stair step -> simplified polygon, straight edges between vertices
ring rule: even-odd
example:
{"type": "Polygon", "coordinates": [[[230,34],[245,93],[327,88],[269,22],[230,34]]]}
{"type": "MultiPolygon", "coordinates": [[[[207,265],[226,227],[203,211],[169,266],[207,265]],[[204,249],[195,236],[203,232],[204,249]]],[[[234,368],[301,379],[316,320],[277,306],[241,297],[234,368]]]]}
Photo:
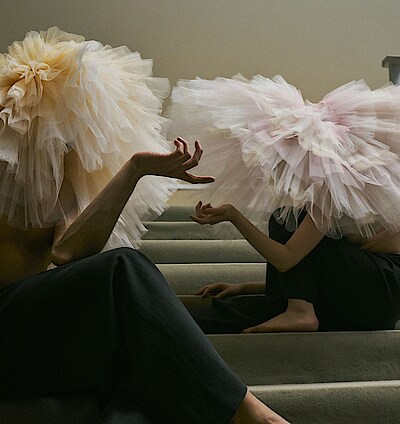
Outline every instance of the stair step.
{"type": "Polygon", "coordinates": [[[162,215],[157,218],[156,221],[191,221],[189,216],[194,214],[195,210],[195,206],[179,205],[171,205],[168,209],[164,211],[162,215]]]}
{"type": "Polygon", "coordinates": [[[349,381],[372,381],[400,379],[400,361],[398,360],[400,348],[400,331],[394,331],[301,333],[239,334],[227,335],[209,335],[208,338],[236,375],[247,385],[284,384],[302,384],[349,381]]]}
{"type": "Polygon", "coordinates": [[[217,282],[224,282],[235,283],[255,281],[265,281],[266,267],[266,263],[203,263],[197,264],[157,264],[157,266],[170,284],[176,294],[183,295],[190,295],[195,293],[198,289],[207,284],[211,284],[217,282]]]}
{"type": "Polygon", "coordinates": [[[265,259],[245,240],[230,240],[226,241],[216,240],[198,240],[194,241],[188,240],[143,240],[141,246],[140,250],[154,262],[158,264],[173,263],[224,263],[228,262],[253,263],[265,263],[265,259]]]}
{"type": "Polygon", "coordinates": [[[212,296],[208,296],[204,297],[193,295],[180,295],[178,296],[182,303],[189,309],[191,308],[189,307],[195,307],[199,305],[200,303],[204,308],[208,307],[211,307],[212,301],[212,296]]]}
{"type": "Polygon", "coordinates": [[[157,239],[164,240],[181,240],[224,239],[243,239],[243,237],[237,229],[232,224],[223,222],[215,226],[206,225],[202,226],[194,222],[177,222],[156,221],[144,223],[148,230],[148,232],[144,235],[143,240],[153,240],[157,239]]]}
{"type": "MultiPolygon", "coordinates": [[[[400,422],[400,362],[397,357],[400,347],[400,331],[372,331],[367,332],[293,333],[253,334],[223,334],[207,336],[216,349],[234,372],[259,398],[294,424],[394,424],[400,422]]],[[[140,249],[155,262],[183,303],[189,307],[200,303],[210,307],[212,297],[192,296],[203,285],[221,281],[231,282],[264,281],[266,272],[266,261],[239,234],[225,231],[230,224],[223,223],[216,226],[201,226],[191,221],[189,217],[194,213],[194,205],[187,201],[187,193],[178,191],[170,208],[155,221],[146,223],[148,230],[140,249]]]]}
{"type": "Polygon", "coordinates": [[[400,415],[400,380],[391,381],[351,382],[323,384],[297,385],[250,386],[249,389],[260,399],[274,410],[278,412],[293,424],[398,424],[400,415]]]}

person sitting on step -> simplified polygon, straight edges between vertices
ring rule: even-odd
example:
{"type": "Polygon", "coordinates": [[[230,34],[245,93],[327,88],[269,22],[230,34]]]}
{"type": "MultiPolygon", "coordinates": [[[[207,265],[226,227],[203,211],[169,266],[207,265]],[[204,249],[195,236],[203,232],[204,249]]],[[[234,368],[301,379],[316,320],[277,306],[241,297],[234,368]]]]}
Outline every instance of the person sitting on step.
{"type": "Polygon", "coordinates": [[[154,264],[131,246],[103,250],[115,231],[115,241],[129,242],[130,225],[140,229],[139,212],[160,200],[166,188],[161,178],[148,184],[140,198],[140,185],[147,176],[161,176],[180,179],[192,183],[210,183],[214,178],[189,173],[198,164],[203,152],[196,141],[194,155],[190,154],[185,140],[177,138],[173,152],[162,150],[163,138],[159,131],[162,120],[157,114],[159,99],[148,89],[158,82],[151,80],[147,63],[125,48],[114,49],[52,28],[45,33],[30,32],[24,41],[11,46],[8,55],[0,56],[0,118],[4,125],[0,137],[0,255],[0,399],[93,394],[101,406],[101,423],[113,422],[113,411],[120,411],[134,423],[210,423],[288,423],[251,394],[225,364],[187,312],[154,264]],[[130,199],[137,202],[138,211],[129,206],[130,199]]]}
{"type": "Polygon", "coordinates": [[[169,113],[174,131],[200,139],[206,153],[203,164],[214,171],[216,181],[191,195],[195,204],[200,199],[192,219],[198,223],[214,225],[223,221],[229,221],[268,262],[266,283],[232,286],[221,284],[206,286],[199,291],[200,295],[215,294],[226,299],[216,299],[211,310],[193,312],[193,316],[206,332],[243,332],[368,330],[393,329],[400,315],[400,86],[390,85],[372,91],[363,81],[350,82],[334,90],[317,103],[304,100],[299,90],[278,76],[271,79],[258,75],[249,80],[237,74],[234,78],[183,80],[173,89],[169,113]],[[228,297],[237,294],[264,293],[265,297],[256,296],[228,297]]]}

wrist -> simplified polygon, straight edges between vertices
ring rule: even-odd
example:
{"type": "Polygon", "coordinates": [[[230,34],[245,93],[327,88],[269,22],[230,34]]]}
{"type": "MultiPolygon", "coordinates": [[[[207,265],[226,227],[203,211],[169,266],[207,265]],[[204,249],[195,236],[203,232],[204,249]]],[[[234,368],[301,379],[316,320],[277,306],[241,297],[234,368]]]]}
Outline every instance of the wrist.
{"type": "Polygon", "coordinates": [[[137,180],[144,176],[149,174],[149,172],[145,165],[144,161],[143,160],[143,156],[139,153],[135,153],[130,159],[127,164],[129,167],[132,174],[132,175],[136,176],[137,180]]]}
{"type": "Polygon", "coordinates": [[[230,205],[230,206],[227,217],[229,222],[230,222],[234,225],[236,225],[237,222],[240,217],[241,214],[240,213],[233,205],[230,205]]]}
{"type": "Polygon", "coordinates": [[[246,283],[240,283],[236,286],[238,286],[238,293],[239,295],[246,294],[246,283]]]}
{"type": "Polygon", "coordinates": [[[141,165],[140,161],[136,157],[136,153],[127,161],[121,170],[122,173],[126,175],[125,180],[126,184],[135,186],[140,179],[142,177],[148,174],[145,168],[141,165]]]}

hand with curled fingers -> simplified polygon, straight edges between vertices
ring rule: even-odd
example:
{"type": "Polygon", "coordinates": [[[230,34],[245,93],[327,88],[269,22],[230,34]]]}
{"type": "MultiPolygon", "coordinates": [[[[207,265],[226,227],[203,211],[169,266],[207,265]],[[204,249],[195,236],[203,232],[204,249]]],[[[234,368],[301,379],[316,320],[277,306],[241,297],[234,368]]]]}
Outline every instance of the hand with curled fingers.
{"type": "Polygon", "coordinates": [[[142,175],[155,175],[176,178],[195,184],[204,183],[210,183],[214,181],[214,178],[210,176],[197,176],[187,171],[197,166],[201,158],[203,152],[198,141],[195,141],[195,151],[192,156],[188,150],[188,146],[186,141],[179,137],[173,141],[176,148],[172,153],[139,152],[134,155],[135,164],[137,168],[142,175]]]}
{"type": "Polygon", "coordinates": [[[235,207],[229,204],[225,204],[218,207],[212,207],[211,204],[204,204],[200,201],[196,206],[195,210],[197,214],[189,216],[192,220],[202,225],[207,224],[213,225],[225,221],[232,221],[235,215],[236,211],[235,207]]]}
{"type": "Polygon", "coordinates": [[[234,296],[241,294],[242,288],[242,284],[233,284],[220,282],[213,284],[207,285],[203,287],[194,294],[204,297],[211,295],[221,299],[224,298],[234,296]]]}

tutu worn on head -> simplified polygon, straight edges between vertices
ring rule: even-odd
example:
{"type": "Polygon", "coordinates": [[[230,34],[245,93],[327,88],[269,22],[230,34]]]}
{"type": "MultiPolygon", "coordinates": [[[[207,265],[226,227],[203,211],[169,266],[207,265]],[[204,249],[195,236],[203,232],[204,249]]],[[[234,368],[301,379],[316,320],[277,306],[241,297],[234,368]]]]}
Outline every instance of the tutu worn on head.
{"type": "Polygon", "coordinates": [[[203,163],[215,174],[216,180],[195,196],[216,206],[222,203],[232,203],[257,225],[264,230],[270,214],[279,209],[279,217],[293,231],[296,226],[296,219],[305,208],[319,229],[335,238],[347,233],[356,233],[368,238],[383,228],[395,232],[400,231],[400,164],[398,154],[400,150],[400,87],[391,85],[371,91],[363,81],[352,82],[336,89],[316,104],[304,100],[299,91],[279,76],[270,79],[260,76],[253,77],[250,81],[240,76],[229,79],[180,81],[172,93],[172,103],[168,113],[171,120],[170,137],[177,133],[184,137],[199,138],[204,149],[203,163]]]}
{"type": "MultiPolygon", "coordinates": [[[[30,32],[22,42],[13,42],[6,54],[0,55],[0,215],[6,215],[10,224],[17,228],[52,226],[66,214],[58,198],[64,178],[70,182],[76,197],[79,213],[86,207],[135,152],[142,151],[169,152],[169,147],[164,137],[166,119],[161,117],[162,100],[169,92],[169,80],[152,78],[152,60],[142,60],[138,52],[133,53],[126,47],[113,48],[94,41],[85,41],[83,37],[63,32],[54,27],[44,32],[30,32]]],[[[138,244],[144,228],[142,221],[149,212],[162,213],[172,189],[172,183],[159,177],[144,177],[140,181],[124,210],[109,241],[108,247],[138,244]]]]}

